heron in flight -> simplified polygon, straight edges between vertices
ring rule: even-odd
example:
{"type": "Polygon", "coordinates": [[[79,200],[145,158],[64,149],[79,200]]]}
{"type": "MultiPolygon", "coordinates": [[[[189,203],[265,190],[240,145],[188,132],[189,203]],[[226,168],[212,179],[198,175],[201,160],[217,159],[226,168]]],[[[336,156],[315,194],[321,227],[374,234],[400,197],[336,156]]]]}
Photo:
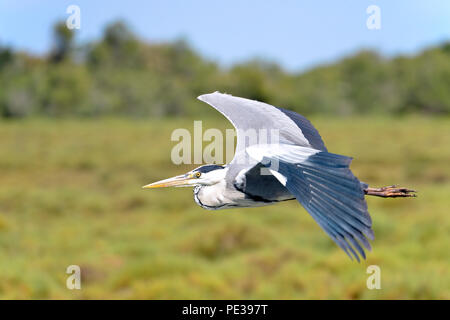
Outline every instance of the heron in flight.
{"type": "Polygon", "coordinates": [[[237,132],[237,144],[233,160],[227,165],[208,164],[197,168],[185,174],[146,185],[142,188],[179,187],[194,187],[194,198],[196,203],[203,208],[213,210],[230,208],[263,206],[296,199],[338,246],[344,250],[350,258],[360,261],[359,255],[366,259],[364,248],[371,250],[369,241],[374,239],[371,217],[368,212],[365,195],[371,195],[383,197],[410,197],[415,195],[413,190],[392,186],[381,188],[370,188],[354,176],[349,167],[352,157],[329,153],[319,133],[307,119],[301,115],[291,111],[260,102],[216,92],[199,96],[198,99],[210,105],[225,116],[234,126],[237,132]],[[255,137],[255,132],[265,132],[255,137]]]}

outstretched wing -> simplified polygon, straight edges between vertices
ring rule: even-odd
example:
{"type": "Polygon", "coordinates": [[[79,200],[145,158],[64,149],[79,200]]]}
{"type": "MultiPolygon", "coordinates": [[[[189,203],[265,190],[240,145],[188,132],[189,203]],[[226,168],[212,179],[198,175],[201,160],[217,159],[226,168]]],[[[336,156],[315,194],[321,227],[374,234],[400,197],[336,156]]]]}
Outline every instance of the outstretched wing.
{"type": "MultiPolygon", "coordinates": [[[[274,177],[298,200],[325,231],[350,257],[354,256],[359,262],[359,255],[365,258],[364,248],[371,249],[368,239],[373,240],[374,236],[371,227],[372,223],[367,208],[361,184],[348,168],[352,158],[328,153],[326,148],[318,132],[306,118],[294,112],[269,105],[264,103],[215,92],[200,96],[199,100],[206,102],[223,114],[235,127],[237,131],[237,140],[236,155],[232,162],[246,155],[250,155],[254,162],[259,162],[268,168],[274,177]]],[[[246,166],[250,169],[255,163],[246,166]]],[[[260,191],[260,187],[256,187],[256,191],[260,191]]]]}
{"type": "Polygon", "coordinates": [[[359,261],[359,257],[356,251],[365,258],[364,246],[368,250],[372,249],[368,240],[374,240],[371,220],[364,197],[364,192],[360,182],[352,173],[349,168],[351,158],[326,152],[298,146],[288,145],[260,145],[248,148],[247,153],[253,158],[268,167],[270,171],[297,199],[331,238],[352,258],[352,254],[359,261]]]}
{"type": "Polygon", "coordinates": [[[223,114],[234,126],[237,131],[237,138],[236,155],[243,153],[246,148],[252,145],[264,143],[281,143],[292,144],[326,151],[324,144],[318,132],[306,118],[294,112],[272,106],[268,104],[252,100],[236,97],[226,94],[216,92],[209,94],[202,95],[197,98],[207,103],[223,114]]]}

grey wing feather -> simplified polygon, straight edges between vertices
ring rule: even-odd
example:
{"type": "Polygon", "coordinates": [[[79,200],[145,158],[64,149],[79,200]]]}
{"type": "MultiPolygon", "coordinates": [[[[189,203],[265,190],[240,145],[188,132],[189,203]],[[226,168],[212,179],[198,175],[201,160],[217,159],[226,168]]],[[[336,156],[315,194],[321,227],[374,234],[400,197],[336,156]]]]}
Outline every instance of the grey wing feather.
{"type": "Polygon", "coordinates": [[[358,253],[365,258],[364,247],[370,250],[370,243],[366,238],[373,240],[374,236],[371,226],[372,224],[364,197],[363,185],[348,168],[352,158],[328,153],[326,148],[318,132],[307,119],[297,113],[260,102],[236,97],[216,92],[211,94],[201,95],[199,99],[211,105],[225,116],[237,129],[237,145],[234,161],[249,155],[253,162],[231,166],[229,173],[238,188],[244,188],[249,194],[266,197],[271,193],[275,199],[277,191],[283,197],[292,194],[298,200],[325,231],[350,257],[354,256],[359,261],[358,253]],[[278,174],[273,174],[279,184],[269,175],[265,185],[261,184],[261,176],[255,171],[260,169],[259,161],[269,168],[271,160],[278,160],[278,174]],[[266,129],[267,134],[264,141],[254,140],[246,140],[246,131],[266,129]],[[274,143],[271,136],[271,129],[276,129],[278,141],[276,141],[279,153],[274,153],[275,147],[266,144],[274,143]],[[260,155],[270,151],[261,162],[260,155]],[[257,156],[250,154],[256,151],[257,156]]]}
{"type": "Polygon", "coordinates": [[[294,198],[290,192],[280,183],[276,177],[269,173],[267,174],[261,174],[264,169],[267,173],[267,168],[262,163],[258,163],[252,167],[249,167],[242,170],[233,178],[234,185],[236,188],[255,200],[266,202],[281,201],[294,198]]]}
{"type": "MultiPolygon", "coordinates": [[[[287,179],[284,182],[286,187],[297,199],[331,238],[351,257],[353,256],[359,261],[358,253],[365,259],[364,247],[370,251],[371,247],[367,238],[373,240],[374,236],[372,228],[372,222],[368,212],[361,183],[352,173],[349,168],[351,158],[326,152],[319,152],[297,162],[286,161],[287,157],[277,158],[275,154],[269,155],[262,161],[267,167],[271,165],[270,161],[277,160],[278,172],[287,179]]],[[[284,147],[289,150],[289,145],[284,147]]]]}
{"type": "Polygon", "coordinates": [[[278,143],[293,144],[311,148],[318,147],[324,150],[324,146],[320,136],[311,124],[304,118],[292,112],[288,112],[265,103],[215,92],[216,93],[206,94],[198,97],[198,99],[209,104],[224,115],[235,127],[237,131],[237,140],[236,155],[240,154],[248,147],[255,144],[266,143],[278,143]],[[256,140],[248,139],[248,132],[254,129],[258,135],[264,129],[265,136],[261,136],[257,135],[256,140]],[[312,141],[308,141],[308,136],[312,141]]]}
{"type": "Polygon", "coordinates": [[[303,134],[309,142],[312,147],[317,150],[328,151],[319,133],[316,128],[312,125],[310,121],[303,116],[295,112],[281,108],[277,108],[281,111],[294,121],[299,128],[301,129],[303,134]]]}

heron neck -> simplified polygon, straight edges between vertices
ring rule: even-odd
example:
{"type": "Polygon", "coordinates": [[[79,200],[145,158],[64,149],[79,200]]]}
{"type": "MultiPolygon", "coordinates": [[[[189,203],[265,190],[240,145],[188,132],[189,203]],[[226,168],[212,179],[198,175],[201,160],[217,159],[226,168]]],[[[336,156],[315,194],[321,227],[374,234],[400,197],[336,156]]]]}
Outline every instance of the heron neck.
{"type": "Polygon", "coordinates": [[[211,210],[215,210],[220,209],[227,205],[227,203],[221,195],[223,190],[218,190],[224,188],[225,183],[220,183],[210,186],[202,185],[198,185],[194,187],[194,199],[196,203],[200,206],[205,209],[211,210]]]}

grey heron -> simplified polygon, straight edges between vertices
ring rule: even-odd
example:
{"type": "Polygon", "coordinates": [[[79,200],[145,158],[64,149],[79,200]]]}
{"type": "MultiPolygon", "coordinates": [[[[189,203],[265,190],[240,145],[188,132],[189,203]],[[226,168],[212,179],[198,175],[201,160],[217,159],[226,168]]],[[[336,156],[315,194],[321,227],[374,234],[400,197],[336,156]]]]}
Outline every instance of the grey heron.
{"type": "Polygon", "coordinates": [[[194,198],[197,204],[203,208],[212,210],[241,207],[254,207],[274,204],[283,201],[296,199],[320,226],[347,254],[351,258],[360,261],[359,255],[366,259],[364,248],[371,251],[369,240],[374,240],[371,217],[368,212],[365,195],[371,195],[383,197],[414,197],[414,190],[392,186],[381,188],[370,188],[355,177],[349,167],[352,158],[328,152],[322,139],[318,132],[306,118],[297,113],[261,102],[215,92],[210,94],[200,95],[198,99],[210,105],[225,116],[234,126],[237,132],[237,144],[233,160],[227,165],[212,164],[201,166],[185,174],[146,185],[142,188],[177,187],[194,187],[194,198]],[[266,137],[248,138],[249,134],[252,130],[265,131],[266,137]],[[270,139],[276,137],[276,144],[270,139]]]}

